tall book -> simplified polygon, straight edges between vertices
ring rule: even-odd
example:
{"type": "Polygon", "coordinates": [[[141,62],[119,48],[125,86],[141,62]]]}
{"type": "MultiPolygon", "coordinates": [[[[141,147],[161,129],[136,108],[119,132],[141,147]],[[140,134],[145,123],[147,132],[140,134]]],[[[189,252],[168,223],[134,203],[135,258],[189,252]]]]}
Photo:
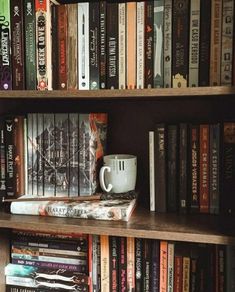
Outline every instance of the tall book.
{"type": "Polygon", "coordinates": [[[183,256],[183,265],[182,270],[183,268],[182,277],[182,283],[183,281],[182,290],[184,292],[189,292],[190,286],[190,257],[188,256],[183,256]]]}
{"type": "Polygon", "coordinates": [[[136,2],[128,2],[127,1],[126,6],[127,12],[126,10],[127,24],[126,22],[127,34],[126,36],[127,42],[126,46],[127,50],[127,60],[126,66],[127,74],[126,79],[127,77],[127,89],[135,89],[136,87],[136,2]]]}
{"type": "Polygon", "coordinates": [[[35,1],[33,0],[24,0],[24,35],[25,41],[24,39],[25,49],[25,88],[28,90],[35,90],[36,88],[36,31],[35,20],[36,22],[35,13],[35,1]]]}
{"type": "Polygon", "coordinates": [[[189,41],[189,87],[198,87],[199,81],[198,82],[199,76],[199,55],[200,33],[200,0],[191,0],[190,11],[190,29],[189,34],[190,32],[189,41]]]}
{"type": "Polygon", "coordinates": [[[164,54],[164,1],[162,0],[154,0],[154,55],[153,59],[154,65],[154,88],[163,87],[164,79],[164,71],[163,66],[164,62],[163,58],[164,54]]]}
{"type": "Polygon", "coordinates": [[[37,82],[37,90],[52,90],[52,68],[51,47],[52,43],[51,38],[51,7],[50,0],[36,0],[35,4],[36,14],[36,48],[37,82]]]}
{"type": "Polygon", "coordinates": [[[1,26],[0,35],[0,44],[1,42],[0,59],[0,90],[8,90],[12,89],[12,71],[11,50],[11,32],[10,11],[10,0],[5,1],[1,0],[0,3],[0,28],[1,26]]]}
{"type": "Polygon", "coordinates": [[[144,243],[144,239],[140,238],[135,238],[135,278],[136,292],[142,292],[143,290],[143,257],[144,243]]]}
{"type": "Polygon", "coordinates": [[[11,3],[11,41],[12,63],[12,85],[13,89],[18,90],[24,90],[25,88],[25,68],[24,64],[25,60],[24,51],[24,28],[23,13],[24,15],[23,8],[23,0],[17,1],[18,0],[13,0],[9,3],[11,3]]]}
{"type": "Polygon", "coordinates": [[[118,238],[119,244],[119,276],[118,280],[119,278],[118,284],[119,282],[119,288],[121,292],[127,291],[127,237],[122,236],[118,238]]]}
{"type": "Polygon", "coordinates": [[[189,48],[189,0],[173,0],[173,16],[172,25],[173,29],[172,34],[172,39],[173,43],[172,48],[173,53],[172,60],[172,84],[173,88],[187,87],[188,83],[188,70],[189,48]]]}
{"type": "Polygon", "coordinates": [[[127,38],[127,29],[128,31],[127,24],[127,5],[124,1],[120,1],[118,4],[118,54],[118,74],[119,82],[118,80],[119,85],[119,89],[125,89],[126,87],[126,79],[127,77],[126,72],[126,68],[127,64],[126,63],[128,55],[127,38]]]}
{"type": "Polygon", "coordinates": [[[210,45],[211,25],[211,21],[208,21],[208,19],[211,19],[211,0],[206,0],[208,1],[201,0],[200,5],[200,35],[199,40],[200,38],[199,47],[199,86],[209,86],[210,81],[210,63],[207,61],[210,60],[210,45]]]}
{"type": "Polygon", "coordinates": [[[38,113],[37,116],[37,137],[36,141],[37,145],[37,162],[38,160],[37,175],[38,179],[37,180],[38,196],[43,196],[44,194],[44,169],[43,150],[43,142],[44,144],[43,135],[43,129],[44,131],[43,124],[44,124],[43,113],[38,113]]]}
{"type": "Polygon", "coordinates": [[[150,198],[150,211],[155,211],[155,158],[154,143],[155,145],[154,138],[154,131],[150,131],[149,134],[149,180],[150,198]]]}
{"type": "Polygon", "coordinates": [[[153,70],[154,70],[153,64],[154,40],[154,4],[153,0],[148,0],[146,1],[145,2],[145,39],[144,44],[145,42],[145,49],[144,47],[145,53],[145,72],[144,77],[145,75],[144,87],[147,88],[152,88],[153,86],[153,78],[154,74],[153,70]]]}
{"type": "Polygon", "coordinates": [[[106,11],[106,1],[102,0],[101,2],[100,0],[100,87],[101,89],[105,89],[107,84],[106,83],[107,79],[106,81],[107,68],[106,66],[107,64],[107,57],[106,38],[106,34],[107,30],[106,25],[107,18],[106,11]]]}
{"type": "Polygon", "coordinates": [[[100,280],[101,274],[101,264],[100,259],[101,261],[100,255],[101,257],[100,250],[100,236],[98,235],[92,235],[92,275],[92,285],[93,291],[100,292],[101,292],[101,278],[100,280]]]}
{"type": "Polygon", "coordinates": [[[169,292],[173,292],[174,290],[174,243],[170,242],[168,242],[168,249],[167,254],[168,252],[167,265],[168,270],[167,273],[167,284],[168,290],[169,292]]]}
{"type": "Polygon", "coordinates": [[[27,116],[27,167],[27,194],[32,195],[33,195],[33,181],[32,177],[33,161],[33,150],[32,137],[33,125],[32,116],[33,115],[29,114],[27,116]]]}
{"type": "Polygon", "coordinates": [[[107,30],[106,41],[107,55],[106,53],[107,59],[107,89],[117,89],[119,88],[118,79],[118,50],[119,52],[118,43],[118,4],[119,3],[108,0],[106,6],[107,4],[107,25],[106,23],[107,30]]]}
{"type": "Polygon", "coordinates": [[[99,71],[100,73],[99,65],[100,65],[99,61],[100,51],[99,53],[100,48],[99,41],[100,25],[100,21],[99,16],[100,18],[99,7],[99,1],[93,1],[89,3],[89,57],[90,55],[89,61],[90,79],[90,83],[89,88],[92,90],[101,88],[99,86],[100,82],[99,77],[99,71]]]}
{"type": "Polygon", "coordinates": [[[127,237],[127,291],[135,291],[135,238],[133,237],[127,237]]]}
{"type": "Polygon", "coordinates": [[[137,13],[136,18],[137,23],[136,34],[136,61],[137,71],[136,69],[137,78],[136,85],[138,89],[143,89],[144,87],[144,37],[145,25],[144,21],[145,9],[145,2],[143,1],[137,1],[136,6],[137,4],[137,13]]]}
{"type": "Polygon", "coordinates": [[[118,246],[119,241],[118,237],[114,236],[109,236],[109,245],[110,255],[109,259],[110,275],[110,287],[108,291],[112,292],[116,292],[118,291],[119,281],[119,244],[118,246]]]}
{"type": "Polygon", "coordinates": [[[167,291],[167,287],[168,277],[167,273],[168,271],[168,242],[166,241],[160,241],[160,281],[159,285],[160,291],[167,291]]]}
{"type": "Polygon", "coordinates": [[[151,291],[156,292],[160,291],[159,290],[159,284],[160,278],[159,280],[160,274],[160,264],[159,266],[160,258],[160,241],[158,240],[152,240],[152,250],[151,254],[152,258],[151,262],[150,271],[151,276],[150,279],[150,286],[151,291]]]}
{"type": "Polygon", "coordinates": [[[167,203],[166,182],[166,170],[167,172],[166,157],[167,153],[166,152],[166,141],[167,139],[166,128],[165,124],[157,124],[155,128],[154,137],[155,137],[154,148],[154,164],[157,166],[154,168],[155,174],[155,210],[158,212],[166,212],[167,208],[167,203]]]}
{"type": "Polygon", "coordinates": [[[79,1],[78,6],[78,59],[78,88],[81,90],[89,89],[90,78],[89,61],[90,57],[89,50],[89,4],[88,2],[80,3],[79,1]]]}
{"type": "Polygon", "coordinates": [[[58,72],[59,68],[58,63],[59,59],[58,54],[58,45],[57,41],[58,35],[58,8],[56,5],[52,4],[51,9],[51,24],[52,28],[51,30],[52,46],[52,53],[53,51],[52,58],[52,88],[54,89],[58,89],[59,86],[58,81],[58,72]]]}
{"type": "Polygon", "coordinates": [[[151,281],[150,283],[151,273],[151,260],[152,252],[151,254],[152,248],[152,240],[150,239],[143,239],[143,289],[142,291],[146,292],[150,292],[150,287],[151,281]]]}
{"type": "Polygon", "coordinates": [[[234,25],[234,1],[230,0],[231,1],[223,1],[222,16],[222,38],[221,43],[222,41],[221,48],[221,85],[232,85],[232,74],[233,60],[233,56],[234,38],[233,40],[234,32],[233,33],[234,25]]]}
{"type": "Polygon", "coordinates": [[[37,196],[38,194],[38,147],[37,143],[38,131],[38,117],[37,113],[32,113],[32,123],[33,121],[32,130],[32,155],[33,159],[32,164],[32,172],[33,190],[33,195],[37,196]]]}
{"type": "Polygon", "coordinates": [[[219,86],[221,82],[221,47],[222,17],[222,1],[218,0],[211,0],[211,35],[210,42],[211,44],[210,49],[211,47],[210,54],[210,86],[219,86]]]}
{"type": "Polygon", "coordinates": [[[3,117],[1,117],[0,120],[0,198],[4,198],[6,194],[6,164],[5,145],[5,122],[3,117]]]}
{"type": "Polygon", "coordinates": [[[164,5],[164,59],[163,57],[164,63],[164,87],[166,88],[170,88],[172,84],[172,0],[165,0],[164,5]]]}

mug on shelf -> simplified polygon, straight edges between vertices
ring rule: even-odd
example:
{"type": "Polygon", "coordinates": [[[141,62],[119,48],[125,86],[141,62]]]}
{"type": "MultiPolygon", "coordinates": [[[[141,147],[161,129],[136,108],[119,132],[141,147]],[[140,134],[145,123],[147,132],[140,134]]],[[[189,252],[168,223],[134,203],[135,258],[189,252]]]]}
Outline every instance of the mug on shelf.
{"type": "Polygon", "coordinates": [[[121,193],[131,191],[135,189],[137,172],[137,157],[133,155],[125,154],[115,154],[109,155],[104,156],[103,160],[105,165],[101,167],[99,177],[101,187],[103,191],[108,192],[117,193],[121,193]]]}

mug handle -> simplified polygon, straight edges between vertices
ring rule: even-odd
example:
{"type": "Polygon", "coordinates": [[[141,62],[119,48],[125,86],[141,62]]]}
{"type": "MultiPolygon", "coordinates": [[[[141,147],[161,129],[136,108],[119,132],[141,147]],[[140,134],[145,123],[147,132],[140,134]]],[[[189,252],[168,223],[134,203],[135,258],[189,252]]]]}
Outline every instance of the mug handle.
{"type": "Polygon", "coordinates": [[[104,175],[105,171],[106,171],[110,172],[111,170],[112,169],[108,166],[102,166],[100,170],[99,176],[100,184],[101,187],[103,191],[108,192],[110,192],[113,186],[110,184],[108,184],[107,189],[104,181],[104,175]]]}

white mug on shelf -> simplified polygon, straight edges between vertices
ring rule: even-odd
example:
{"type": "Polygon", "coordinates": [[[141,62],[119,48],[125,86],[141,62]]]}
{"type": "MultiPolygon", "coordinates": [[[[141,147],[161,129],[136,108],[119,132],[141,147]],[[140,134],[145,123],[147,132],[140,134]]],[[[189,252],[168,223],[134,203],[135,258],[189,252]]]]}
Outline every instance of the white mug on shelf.
{"type": "Polygon", "coordinates": [[[135,189],[137,172],[137,157],[133,155],[125,154],[114,154],[112,155],[108,155],[103,158],[104,164],[105,165],[101,167],[99,176],[100,184],[103,191],[108,192],[117,193],[121,193],[131,191],[135,189]]]}

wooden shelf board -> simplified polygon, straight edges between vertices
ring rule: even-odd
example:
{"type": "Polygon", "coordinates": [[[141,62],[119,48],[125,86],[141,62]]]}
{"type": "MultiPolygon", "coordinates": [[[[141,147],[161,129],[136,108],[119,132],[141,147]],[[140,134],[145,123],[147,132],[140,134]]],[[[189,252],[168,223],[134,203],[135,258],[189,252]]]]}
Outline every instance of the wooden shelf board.
{"type": "Polygon", "coordinates": [[[235,87],[223,86],[218,86],[216,87],[203,87],[181,88],[170,88],[148,89],[122,90],[71,90],[63,91],[59,90],[45,91],[27,90],[19,91],[15,90],[9,91],[0,91],[0,99],[17,99],[15,98],[24,99],[29,99],[38,98],[42,99],[46,98],[55,99],[92,99],[99,100],[106,99],[110,100],[115,99],[139,99],[143,100],[156,99],[175,98],[188,97],[192,98],[196,96],[210,97],[224,95],[235,95],[235,87]]]}
{"type": "Polygon", "coordinates": [[[158,214],[137,208],[128,222],[107,221],[50,217],[46,217],[22,215],[13,215],[3,212],[0,213],[0,228],[19,229],[53,232],[78,233],[99,234],[122,236],[129,236],[167,240],[204,243],[223,244],[235,244],[235,218],[223,218],[219,216],[209,215],[201,215],[197,214],[193,215],[162,214],[158,214]]]}

